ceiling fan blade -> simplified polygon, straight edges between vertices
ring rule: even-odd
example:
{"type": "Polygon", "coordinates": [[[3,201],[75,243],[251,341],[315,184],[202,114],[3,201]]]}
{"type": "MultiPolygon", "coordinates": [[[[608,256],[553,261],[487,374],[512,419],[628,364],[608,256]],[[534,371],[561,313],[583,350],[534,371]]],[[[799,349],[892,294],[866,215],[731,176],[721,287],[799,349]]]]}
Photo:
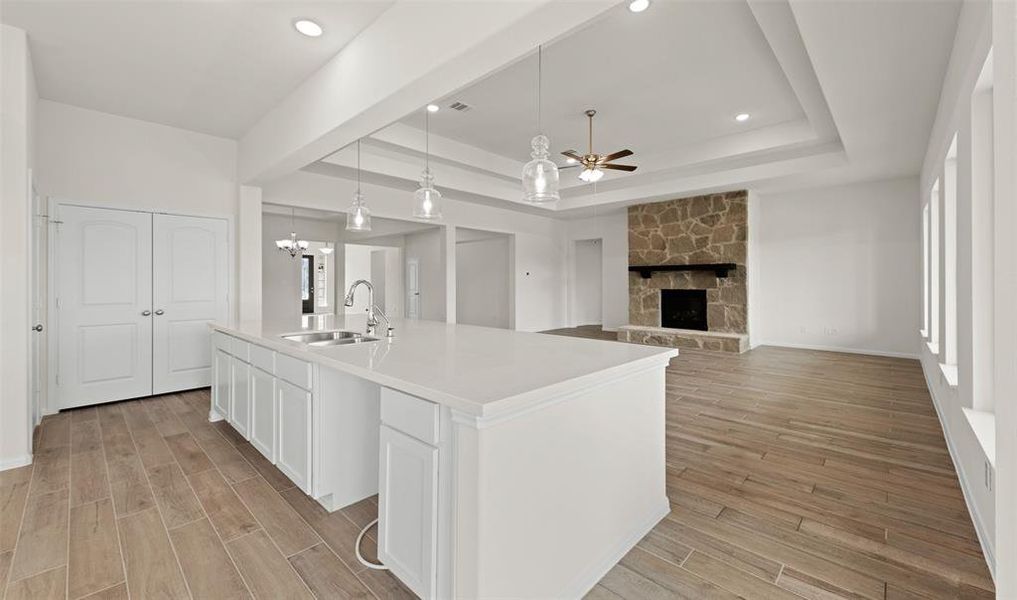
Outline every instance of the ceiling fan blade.
{"type": "Polygon", "coordinates": [[[602,164],[614,160],[632,155],[634,153],[630,150],[626,149],[608,155],[599,157],[598,162],[602,164]]]}
{"type": "Polygon", "coordinates": [[[582,157],[577,154],[575,150],[569,150],[561,152],[561,154],[569,158],[571,158],[577,161],[581,161],[582,157]]]}
{"type": "Polygon", "coordinates": [[[606,164],[602,164],[598,167],[602,169],[618,170],[632,172],[630,171],[634,171],[639,167],[632,165],[626,165],[606,164]]]}
{"type": "Polygon", "coordinates": [[[585,166],[579,163],[575,163],[573,164],[559,165],[558,168],[559,170],[566,169],[581,167],[585,166]]]}

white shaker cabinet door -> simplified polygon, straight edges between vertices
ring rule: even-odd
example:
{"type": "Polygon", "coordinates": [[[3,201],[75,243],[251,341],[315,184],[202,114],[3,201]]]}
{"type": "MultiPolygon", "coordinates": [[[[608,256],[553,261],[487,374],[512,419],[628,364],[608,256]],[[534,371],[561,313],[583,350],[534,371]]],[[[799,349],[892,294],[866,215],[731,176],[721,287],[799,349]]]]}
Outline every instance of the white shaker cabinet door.
{"type": "MultiPolygon", "coordinates": [[[[54,269],[56,315],[59,326],[58,341],[57,388],[59,409],[151,395],[152,391],[152,288],[151,256],[152,214],[64,205],[60,207],[55,238],[55,260],[51,261],[54,269]]],[[[207,338],[201,352],[208,353],[209,344],[207,338]]],[[[8,290],[12,294],[23,293],[19,290],[8,290]]]]}
{"type": "Polygon", "coordinates": [[[249,438],[250,419],[251,415],[250,376],[251,367],[246,363],[234,357],[232,361],[232,385],[233,391],[229,423],[245,438],[249,438]]]}
{"type": "Polygon", "coordinates": [[[276,463],[276,430],[277,410],[274,377],[258,368],[252,367],[250,371],[251,418],[250,437],[251,444],[271,462],[276,463]]]}
{"type": "Polygon", "coordinates": [[[152,306],[154,337],[152,352],[153,386],[155,394],[208,386],[211,378],[211,358],[209,351],[209,322],[225,323],[228,317],[228,295],[229,285],[227,223],[222,219],[156,214],[152,217],[152,306]]]}
{"type": "Polygon", "coordinates": [[[278,444],[276,466],[293,481],[295,485],[307,494],[310,490],[311,454],[311,393],[280,379],[276,379],[276,395],[278,407],[277,436],[278,444]]]}
{"type": "Polygon", "coordinates": [[[424,600],[430,600],[436,596],[436,580],[438,464],[438,449],[382,424],[380,431],[380,468],[378,557],[403,583],[424,600]]]}
{"type": "Polygon", "coordinates": [[[222,418],[227,418],[230,414],[231,394],[233,381],[232,380],[232,357],[220,349],[215,349],[214,374],[214,385],[212,393],[212,398],[213,410],[222,418]]]}

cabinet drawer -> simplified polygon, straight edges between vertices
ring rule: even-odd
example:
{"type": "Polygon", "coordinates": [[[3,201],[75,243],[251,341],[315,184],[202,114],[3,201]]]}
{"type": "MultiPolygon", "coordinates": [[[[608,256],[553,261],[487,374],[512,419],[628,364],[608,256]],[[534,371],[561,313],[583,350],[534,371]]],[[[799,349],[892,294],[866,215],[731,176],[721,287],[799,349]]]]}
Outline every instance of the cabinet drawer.
{"type": "Polygon", "coordinates": [[[230,336],[216,330],[212,335],[212,342],[215,349],[230,352],[231,350],[230,336]]]}
{"type": "Polygon", "coordinates": [[[381,419],[382,423],[428,444],[437,446],[439,439],[439,408],[437,404],[388,388],[382,387],[381,392],[381,419]]]}
{"type": "Polygon", "coordinates": [[[311,367],[310,363],[297,359],[281,353],[277,353],[275,359],[275,372],[276,377],[283,379],[304,389],[310,390],[312,386],[311,383],[311,367]]]}
{"type": "Polygon", "coordinates": [[[248,362],[248,351],[249,343],[238,338],[231,338],[231,348],[230,352],[236,357],[245,362],[248,362]]]}
{"type": "Polygon", "coordinates": [[[249,347],[249,362],[254,366],[259,368],[268,373],[274,373],[274,353],[272,350],[259,346],[251,344],[249,347]]]}

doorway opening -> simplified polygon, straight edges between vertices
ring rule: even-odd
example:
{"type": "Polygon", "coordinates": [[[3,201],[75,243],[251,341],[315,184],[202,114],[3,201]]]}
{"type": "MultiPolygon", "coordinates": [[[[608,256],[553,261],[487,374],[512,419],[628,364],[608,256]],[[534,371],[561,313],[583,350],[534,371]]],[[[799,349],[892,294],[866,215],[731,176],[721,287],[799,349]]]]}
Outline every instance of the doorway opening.
{"type": "Polygon", "coordinates": [[[511,235],[501,233],[456,227],[456,323],[509,329],[512,325],[511,312],[511,280],[510,275],[511,235]]]}
{"type": "Polygon", "coordinates": [[[594,325],[603,325],[603,262],[602,239],[587,239],[574,242],[574,285],[572,297],[572,316],[573,326],[594,325]]]}

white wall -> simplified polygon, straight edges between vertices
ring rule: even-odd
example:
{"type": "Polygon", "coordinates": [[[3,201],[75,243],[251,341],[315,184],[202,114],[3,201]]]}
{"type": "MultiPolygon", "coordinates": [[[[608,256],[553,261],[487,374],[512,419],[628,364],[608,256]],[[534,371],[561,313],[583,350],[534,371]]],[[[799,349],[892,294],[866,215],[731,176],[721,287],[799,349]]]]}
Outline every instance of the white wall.
{"type": "Polygon", "coordinates": [[[39,105],[39,150],[40,192],[51,197],[90,204],[197,215],[232,218],[236,215],[237,189],[235,178],[236,160],[236,141],[44,100],[39,105]]]}
{"type": "Polygon", "coordinates": [[[442,229],[432,229],[405,235],[404,256],[405,261],[417,260],[419,265],[418,278],[420,297],[420,318],[426,320],[437,320],[444,321],[446,317],[445,295],[446,291],[442,257],[442,229]]]}
{"type": "MultiPolygon", "coordinates": [[[[345,269],[343,291],[344,295],[355,281],[362,279],[372,282],[374,290],[374,303],[386,314],[394,318],[402,316],[401,305],[403,269],[400,258],[402,252],[400,240],[398,246],[356,244],[346,243],[345,248],[345,269]]],[[[351,314],[361,314],[367,309],[368,301],[367,291],[359,288],[354,298],[354,307],[344,307],[340,301],[339,311],[351,314]]]]}
{"type": "Polygon", "coordinates": [[[580,324],[575,313],[576,269],[576,253],[575,242],[581,240],[600,239],[602,248],[602,264],[601,323],[606,330],[613,330],[628,323],[628,230],[627,211],[623,209],[604,215],[590,218],[567,221],[568,258],[569,304],[571,312],[568,320],[571,327],[580,324]]]}
{"type": "MultiPolygon", "coordinates": [[[[957,140],[956,177],[941,186],[941,193],[956,193],[956,219],[951,223],[941,217],[940,240],[949,226],[956,235],[957,297],[956,307],[957,379],[952,385],[939,364],[946,362],[944,336],[946,317],[942,294],[944,270],[940,269],[940,290],[933,290],[940,298],[940,318],[930,326],[938,332],[939,347],[926,343],[931,337],[924,339],[917,329],[911,334],[920,347],[922,365],[978,536],[990,567],[997,577],[1007,573],[1008,569],[995,569],[997,543],[1007,539],[995,532],[997,508],[1012,511],[1017,498],[997,498],[987,478],[1006,462],[999,458],[993,467],[994,446],[991,425],[985,433],[973,426],[983,416],[992,424],[993,414],[978,415],[964,410],[981,403],[992,404],[991,399],[984,399],[986,378],[985,361],[992,362],[992,356],[981,356],[978,366],[973,361],[973,349],[985,346],[976,342],[972,324],[981,323],[992,314],[992,309],[976,298],[975,282],[982,280],[984,263],[1001,260],[998,250],[993,258],[991,239],[993,234],[984,219],[993,215],[978,214],[972,207],[985,205],[985,196],[972,196],[971,128],[971,98],[992,42],[992,16],[989,2],[978,1],[963,4],[938,110],[917,189],[912,198],[911,209],[918,220],[937,179],[943,180],[945,159],[955,135],[957,140]],[[990,230],[976,233],[976,227],[990,230]]],[[[997,235],[996,243],[1014,238],[1012,222],[997,218],[997,232],[1002,224],[1003,240],[997,235]]],[[[1003,363],[1005,372],[1013,373],[1013,340],[1004,340],[1004,349],[1008,346],[1009,356],[1003,363]]],[[[994,384],[996,402],[1012,401],[1013,393],[1005,394],[994,384]]],[[[998,321],[990,327],[998,341],[1005,330],[998,321]]],[[[1017,298],[1011,297],[1005,303],[1004,315],[1009,315],[1017,298]]],[[[1017,589],[1004,593],[1002,588],[996,588],[1000,598],[1013,597],[1017,589]]],[[[921,299],[921,279],[910,283],[921,299]]],[[[1012,163],[1007,162],[1004,171],[1013,174],[1012,163]]],[[[939,257],[941,266],[945,258],[941,242],[939,257]]],[[[1004,204],[1013,205],[1011,197],[1005,199],[1004,204]]],[[[997,211],[1001,201],[996,198],[997,211]]],[[[1013,437],[1012,429],[1005,434],[1013,437]]]]}
{"type": "MultiPolygon", "coordinates": [[[[441,224],[513,235],[511,258],[513,298],[512,305],[513,326],[518,330],[537,331],[567,326],[566,303],[567,278],[565,233],[567,222],[547,217],[445,198],[441,224]]],[[[263,187],[263,200],[267,202],[328,210],[345,210],[346,202],[337,203],[337,199],[351,198],[355,185],[347,180],[301,171],[275,181],[263,187]]],[[[411,204],[412,191],[365,183],[362,188],[374,216],[412,221],[411,204]]],[[[627,282],[620,291],[626,299],[625,319],[627,322],[627,282]]],[[[444,309],[430,314],[444,316],[444,309]]],[[[435,183],[441,190],[441,181],[435,183]]],[[[453,282],[445,281],[452,288],[453,282]]],[[[620,230],[624,234],[624,224],[620,230]]]]}
{"type": "Polygon", "coordinates": [[[600,239],[592,240],[576,240],[575,245],[575,283],[572,304],[575,315],[573,321],[576,325],[602,324],[603,318],[603,270],[602,249],[603,245],[600,239]]]}
{"type": "MultiPolygon", "coordinates": [[[[262,241],[261,245],[262,279],[265,283],[262,293],[262,318],[268,320],[284,319],[297,323],[302,312],[300,297],[301,261],[276,248],[275,240],[287,238],[294,228],[301,240],[336,243],[339,236],[339,226],[338,222],[299,218],[292,220],[288,216],[264,214],[262,218],[262,241]]],[[[338,266],[344,261],[341,244],[336,244],[336,249],[330,259],[335,266],[332,277],[336,281],[342,281],[343,276],[338,266]]],[[[334,299],[339,291],[333,288],[330,293],[334,299]]]]}
{"type": "Polygon", "coordinates": [[[31,459],[31,409],[29,399],[29,330],[31,318],[28,292],[29,282],[30,229],[32,209],[29,191],[29,169],[33,169],[36,127],[33,122],[37,100],[30,56],[25,32],[2,24],[0,28],[1,57],[0,72],[0,107],[2,114],[0,125],[0,244],[0,469],[28,464],[31,459]]]}
{"type": "Polygon", "coordinates": [[[508,236],[500,235],[478,239],[460,239],[456,244],[456,323],[502,328],[510,328],[510,240],[508,236]]]}
{"type": "Polygon", "coordinates": [[[913,210],[918,180],[907,178],[785,193],[759,194],[752,263],[755,270],[753,302],[749,309],[756,330],[751,332],[753,345],[765,344],[806,347],[911,357],[917,356],[918,348],[914,333],[919,328],[920,244],[920,216],[913,210]]]}

